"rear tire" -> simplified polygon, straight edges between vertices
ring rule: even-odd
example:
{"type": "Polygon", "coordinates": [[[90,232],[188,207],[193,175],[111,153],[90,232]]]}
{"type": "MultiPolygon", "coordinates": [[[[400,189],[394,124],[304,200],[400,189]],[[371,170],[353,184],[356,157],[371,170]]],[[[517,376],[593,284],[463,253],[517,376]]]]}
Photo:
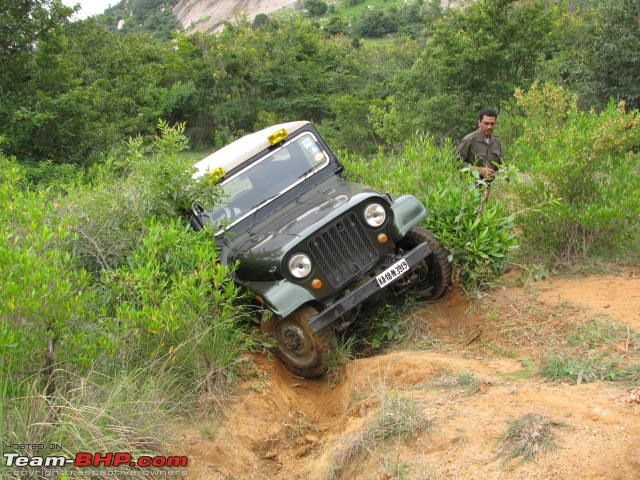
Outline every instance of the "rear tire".
{"type": "Polygon", "coordinates": [[[446,292],[451,281],[452,267],[448,259],[449,253],[435,236],[428,230],[422,227],[418,226],[411,229],[403,239],[399,242],[399,246],[405,250],[409,250],[422,243],[426,242],[433,252],[413,267],[411,273],[416,277],[412,289],[417,296],[423,300],[435,300],[441,298],[446,292]]]}
{"type": "Polygon", "coordinates": [[[307,320],[318,312],[310,307],[302,307],[286,317],[281,319],[275,319],[271,330],[277,342],[276,346],[271,350],[279,358],[288,370],[297,375],[307,378],[315,378],[320,376],[328,370],[329,350],[328,344],[322,336],[311,329],[307,320]]]}

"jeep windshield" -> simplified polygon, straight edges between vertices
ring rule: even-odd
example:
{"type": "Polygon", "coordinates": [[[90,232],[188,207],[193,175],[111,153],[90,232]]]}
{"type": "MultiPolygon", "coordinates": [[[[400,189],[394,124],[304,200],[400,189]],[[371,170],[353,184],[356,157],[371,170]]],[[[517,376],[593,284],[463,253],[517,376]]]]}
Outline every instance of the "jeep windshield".
{"type": "Polygon", "coordinates": [[[220,185],[222,193],[212,210],[203,214],[208,218],[208,222],[224,229],[229,228],[268,204],[275,199],[298,185],[309,176],[329,165],[329,158],[312,133],[304,132],[225,180],[220,185]]]}

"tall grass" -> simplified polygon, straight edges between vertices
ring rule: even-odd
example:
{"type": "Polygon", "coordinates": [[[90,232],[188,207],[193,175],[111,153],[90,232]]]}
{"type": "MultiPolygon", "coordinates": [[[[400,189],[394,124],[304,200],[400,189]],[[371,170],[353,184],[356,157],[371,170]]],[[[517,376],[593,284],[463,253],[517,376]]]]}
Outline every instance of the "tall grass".
{"type": "MultiPolygon", "coordinates": [[[[240,369],[245,309],[241,293],[231,278],[230,269],[219,262],[214,238],[206,232],[193,232],[180,217],[189,200],[201,196],[206,203],[217,194],[214,187],[192,182],[189,170],[176,154],[185,144],[181,129],[159,124],[160,135],[150,146],[135,138],[122,152],[84,175],[57,175],[55,189],[47,189],[39,172],[32,176],[14,160],[0,155],[0,267],[0,425],[0,450],[9,451],[8,446],[34,443],[60,446],[69,457],[80,451],[128,451],[133,453],[160,452],[168,424],[174,419],[218,408],[240,369]]],[[[26,445],[20,453],[33,454],[26,445]]]]}

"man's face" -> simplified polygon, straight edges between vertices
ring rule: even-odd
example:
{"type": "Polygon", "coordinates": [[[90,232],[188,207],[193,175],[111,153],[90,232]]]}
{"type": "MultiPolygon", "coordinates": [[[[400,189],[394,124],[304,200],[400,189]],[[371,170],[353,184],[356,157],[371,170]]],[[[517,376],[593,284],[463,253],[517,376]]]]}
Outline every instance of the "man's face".
{"type": "Polygon", "coordinates": [[[483,116],[481,120],[478,120],[478,124],[483,137],[488,138],[491,136],[496,125],[496,117],[483,116]]]}

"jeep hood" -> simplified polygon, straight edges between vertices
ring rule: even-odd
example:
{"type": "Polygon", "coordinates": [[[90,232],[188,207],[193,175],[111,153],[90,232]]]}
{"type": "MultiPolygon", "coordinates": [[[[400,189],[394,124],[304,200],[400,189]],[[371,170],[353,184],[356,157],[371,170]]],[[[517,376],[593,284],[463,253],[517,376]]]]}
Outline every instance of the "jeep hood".
{"type": "Polygon", "coordinates": [[[247,232],[238,236],[229,243],[229,263],[240,261],[236,274],[238,281],[250,281],[273,280],[284,278],[281,269],[283,257],[305,239],[322,229],[347,211],[371,198],[387,203],[388,199],[369,187],[344,181],[336,181],[322,184],[281,208],[266,220],[249,228],[247,232]]]}

